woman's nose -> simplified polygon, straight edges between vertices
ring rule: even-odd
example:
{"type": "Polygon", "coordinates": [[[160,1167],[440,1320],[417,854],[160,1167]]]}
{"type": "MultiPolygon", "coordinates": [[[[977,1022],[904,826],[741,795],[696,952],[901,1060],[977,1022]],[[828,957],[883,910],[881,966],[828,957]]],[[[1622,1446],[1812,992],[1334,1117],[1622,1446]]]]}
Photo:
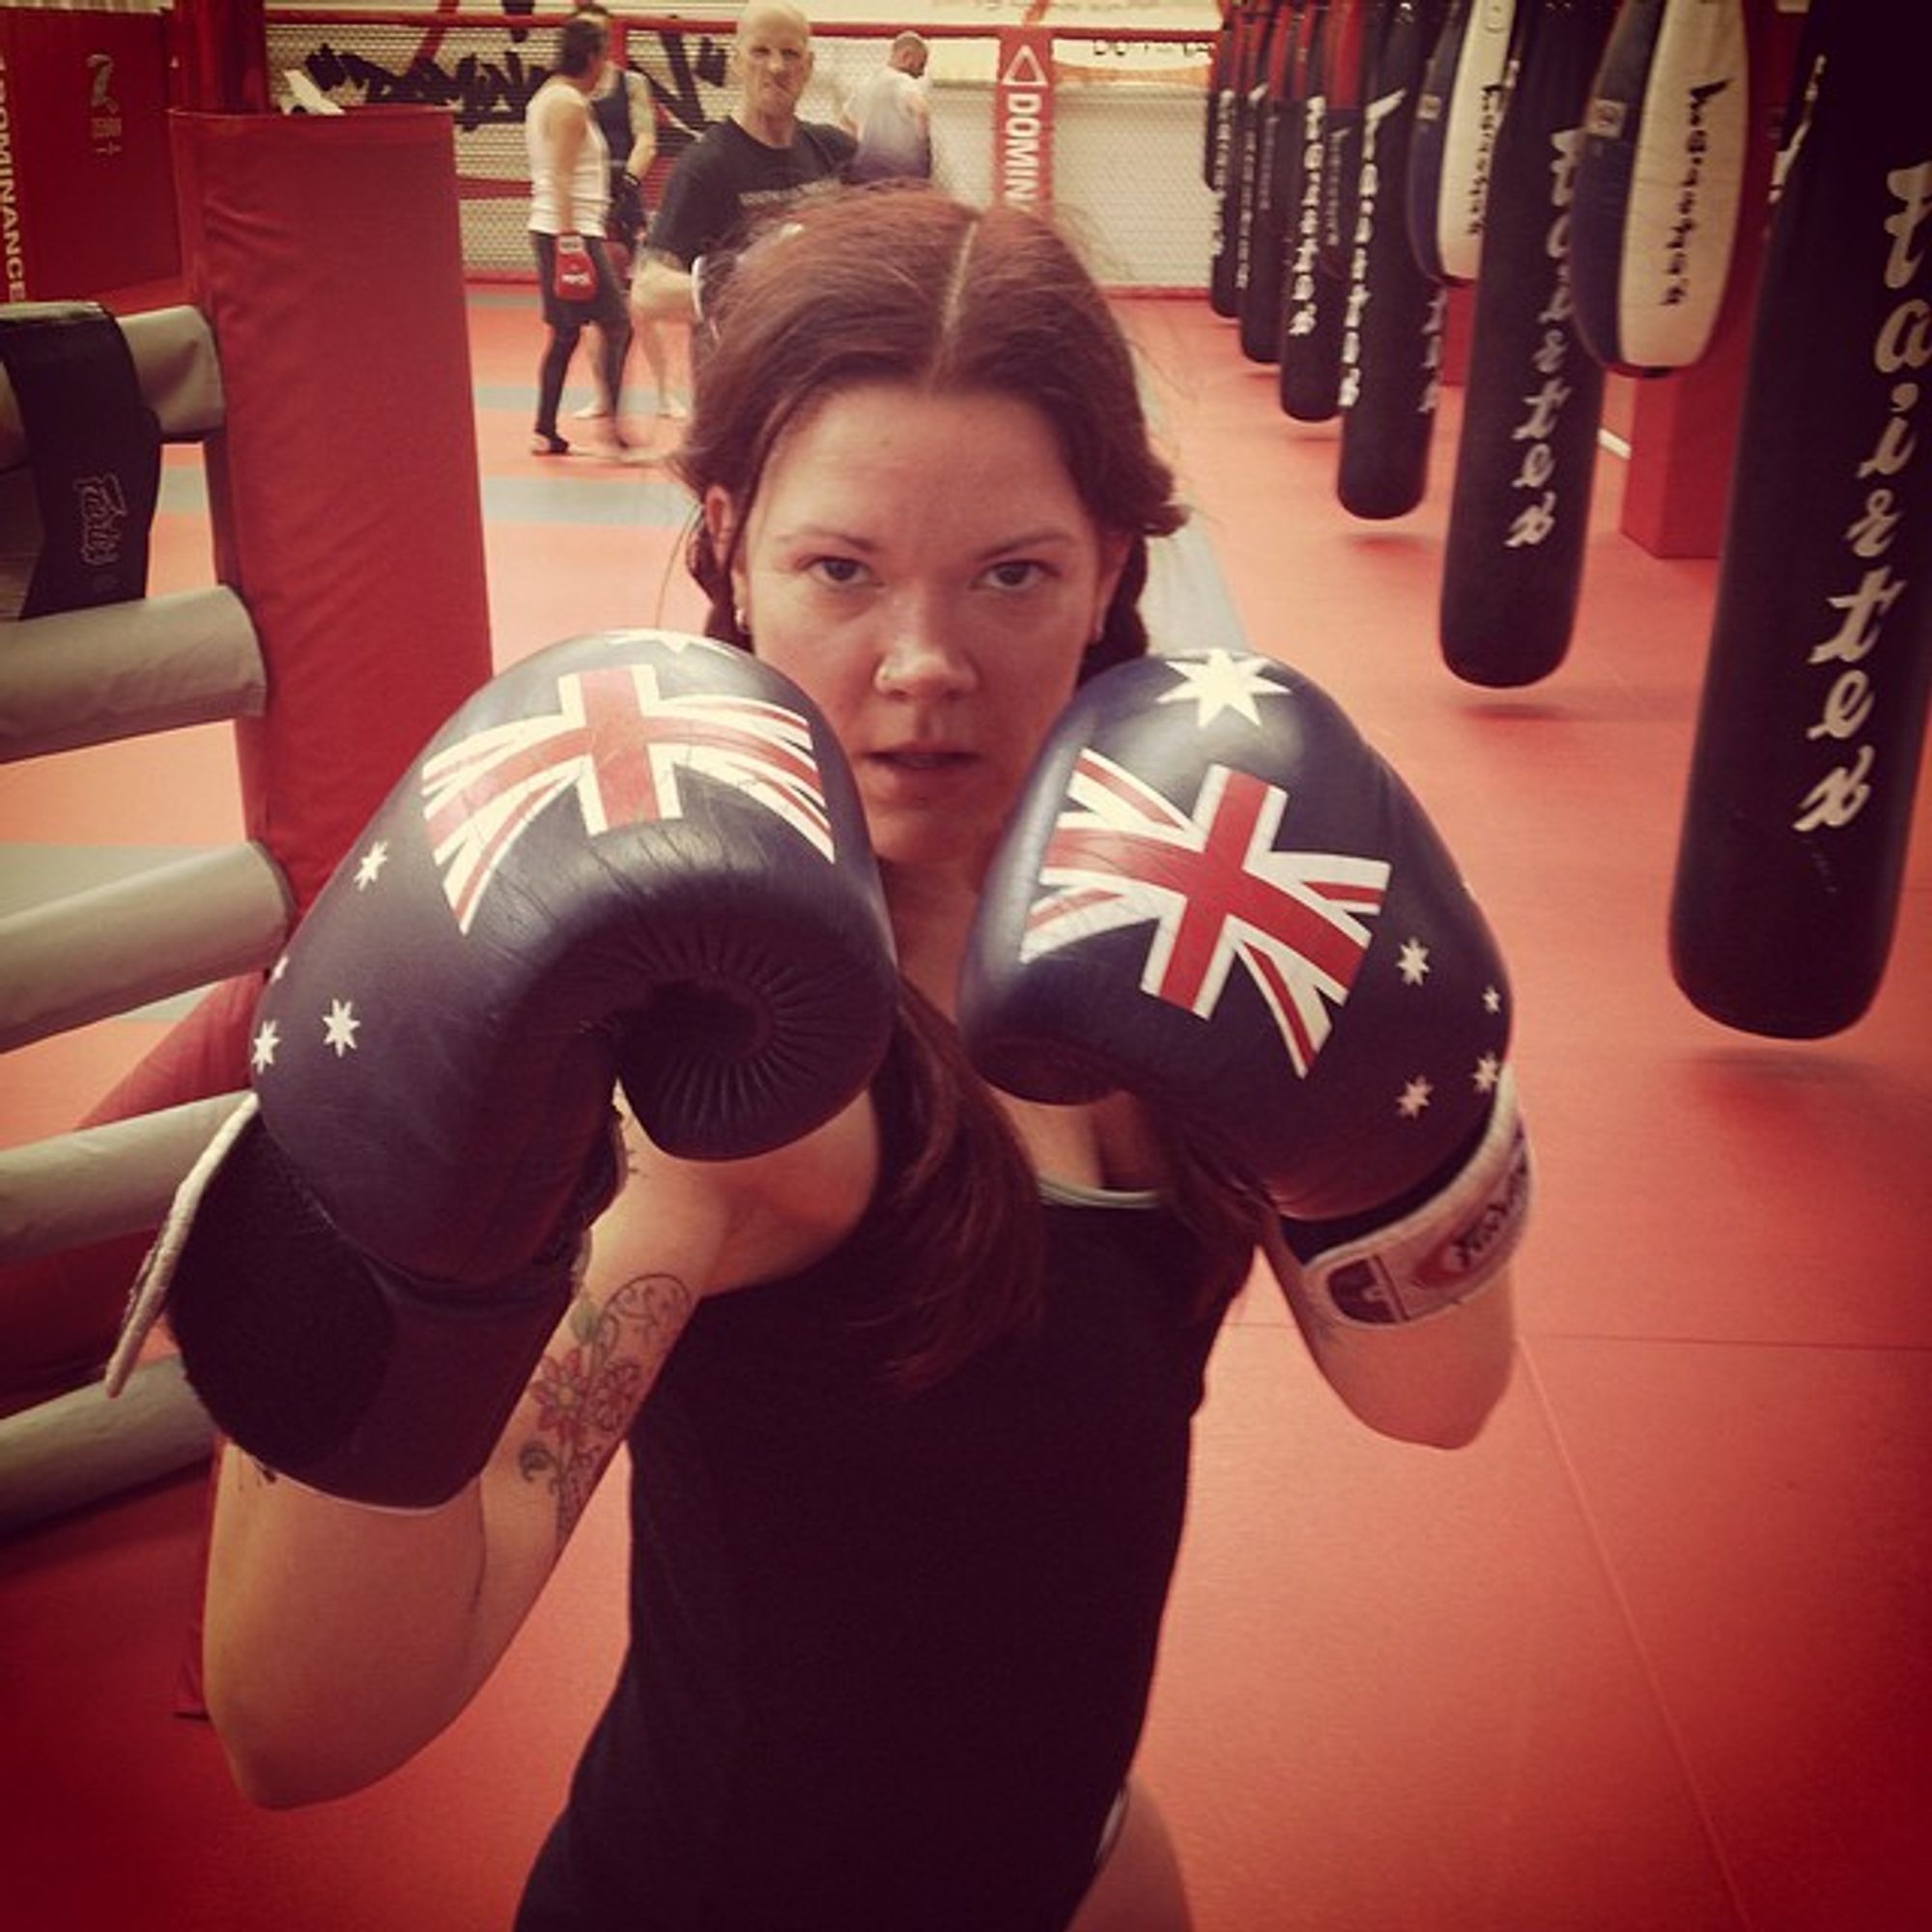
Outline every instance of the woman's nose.
{"type": "Polygon", "coordinates": [[[969,689],[975,679],[970,659],[952,637],[942,615],[927,600],[909,597],[896,601],[887,617],[887,633],[880,654],[875,678],[879,690],[890,694],[920,697],[946,696],[969,689]]]}

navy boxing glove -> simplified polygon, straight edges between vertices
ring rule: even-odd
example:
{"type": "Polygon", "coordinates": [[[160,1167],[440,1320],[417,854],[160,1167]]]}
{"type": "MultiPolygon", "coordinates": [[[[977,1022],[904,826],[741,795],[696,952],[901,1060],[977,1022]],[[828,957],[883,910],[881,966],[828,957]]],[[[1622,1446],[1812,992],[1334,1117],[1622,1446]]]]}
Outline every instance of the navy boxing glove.
{"type": "Polygon", "coordinates": [[[161,1279],[141,1289],[122,1359],[164,1296],[189,1378],[220,1426],[257,1459],[302,1483],[357,1501],[418,1508],[445,1500],[480,1470],[567,1302],[584,1229],[615,1190],[613,1083],[621,1079],[640,1124],[667,1151],[695,1158],[738,1158],[789,1143],[831,1117],[865,1087],[886,1049],[898,989],[890,930],[856,793],[837,741],[797,688],[742,651],[704,639],[638,631],[577,639],[535,655],[493,681],[456,712],[386,800],[298,928],[257,1008],[251,1104],[186,1221],[157,1243],[161,1279]]]}
{"type": "Polygon", "coordinates": [[[1505,1061],[1511,1024],[1507,973],[1487,923],[1421,806],[1330,698],[1298,673],[1267,658],[1216,652],[1125,664],[1083,685],[1043,749],[986,884],[960,986],[959,1020],[969,1055],[988,1080],[1027,1098],[1068,1104],[1124,1088],[1215,1139],[1265,1187],[1323,1316],[1361,1323],[1410,1321],[1465,1296],[1498,1271],[1520,1231],[1527,1198],[1527,1156],[1505,1061]]]}

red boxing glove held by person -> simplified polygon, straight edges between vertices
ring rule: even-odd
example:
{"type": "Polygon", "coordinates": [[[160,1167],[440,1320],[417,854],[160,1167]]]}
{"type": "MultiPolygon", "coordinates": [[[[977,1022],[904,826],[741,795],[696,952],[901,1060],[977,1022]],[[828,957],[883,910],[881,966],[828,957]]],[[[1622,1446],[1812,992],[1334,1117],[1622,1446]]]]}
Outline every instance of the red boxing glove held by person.
{"type": "Polygon", "coordinates": [[[1357,1321],[1409,1321],[1470,1293],[1499,1270],[1519,1234],[1527,1198],[1526,1154],[1506,1066],[1511,1013],[1504,963],[1483,916],[1421,806],[1328,696],[1293,670],[1266,658],[1219,651],[1124,664],[1084,685],[1042,750],[983,893],[960,987],[959,1023],[970,1056],[988,1080],[1025,1097],[1066,1104],[1127,1089],[1215,1141],[1266,1188],[1311,1285],[1337,1311],[1357,1321]]]}
{"type": "Polygon", "coordinates": [[[248,1453],[298,1481],[358,1501],[419,1508],[446,1500],[481,1468],[566,1304],[584,1229],[614,1190],[612,1085],[621,1080],[641,1126],[667,1151],[693,1158],[739,1158],[793,1142],[845,1106],[868,1083],[889,1040],[898,996],[890,929],[855,788],[836,739],[798,689],[743,651],[699,639],[635,631],[575,639],[524,660],[465,703],[400,782],[302,920],[254,1018],[252,1105],[189,1222],[166,1232],[117,1359],[122,1367],[163,1293],[189,1378],[219,1425],[248,1453]]]}
{"type": "Polygon", "coordinates": [[[594,298],[598,286],[595,264],[582,237],[576,233],[556,236],[553,280],[553,291],[558,298],[573,301],[587,301],[594,298]]]}

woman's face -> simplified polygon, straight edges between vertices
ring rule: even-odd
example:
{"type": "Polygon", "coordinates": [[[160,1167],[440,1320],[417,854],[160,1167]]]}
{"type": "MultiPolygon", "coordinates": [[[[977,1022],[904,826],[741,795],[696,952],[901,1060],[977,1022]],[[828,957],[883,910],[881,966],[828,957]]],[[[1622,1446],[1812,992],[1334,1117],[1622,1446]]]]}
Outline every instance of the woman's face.
{"type": "MultiPolygon", "coordinates": [[[[1080,501],[1043,412],[1009,395],[930,395],[895,383],[842,389],[792,426],[776,445],[753,499],[733,570],[733,592],[757,655],[796,681],[823,710],[853,763],[875,848],[887,865],[958,867],[977,885],[1040,742],[1073,690],[1084,649],[1098,633],[1121,570],[1125,545],[1103,536],[1080,501]]],[[[713,542],[729,543],[734,509],[715,489],[704,507],[713,542]]]]}

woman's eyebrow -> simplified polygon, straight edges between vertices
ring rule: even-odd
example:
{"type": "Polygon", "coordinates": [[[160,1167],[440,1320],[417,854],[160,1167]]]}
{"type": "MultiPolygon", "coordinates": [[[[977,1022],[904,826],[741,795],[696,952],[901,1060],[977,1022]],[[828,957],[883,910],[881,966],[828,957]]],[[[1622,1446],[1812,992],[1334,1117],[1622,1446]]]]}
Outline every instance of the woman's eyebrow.
{"type": "MultiPolygon", "coordinates": [[[[879,540],[831,524],[807,522],[773,529],[770,540],[783,547],[815,542],[832,543],[868,554],[876,554],[886,546],[879,540]]],[[[1028,549],[1071,547],[1079,542],[1079,532],[1064,526],[1044,526],[1010,533],[979,548],[974,554],[975,560],[983,560],[1028,549]]]]}
{"type": "Polygon", "coordinates": [[[781,546],[788,547],[804,542],[828,542],[868,553],[876,552],[881,546],[874,540],[828,524],[805,523],[794,526],[773,529],[770,539],[781,546]]]}
{"type": "Polygon", "coordinates": [[[1060,526],[1046,526],[1015,533],[982,549],[979,554],[983,558],[1010,553],[1019,550],[1076,545],[1080,540],[1078,531],[1060,526]]]}

